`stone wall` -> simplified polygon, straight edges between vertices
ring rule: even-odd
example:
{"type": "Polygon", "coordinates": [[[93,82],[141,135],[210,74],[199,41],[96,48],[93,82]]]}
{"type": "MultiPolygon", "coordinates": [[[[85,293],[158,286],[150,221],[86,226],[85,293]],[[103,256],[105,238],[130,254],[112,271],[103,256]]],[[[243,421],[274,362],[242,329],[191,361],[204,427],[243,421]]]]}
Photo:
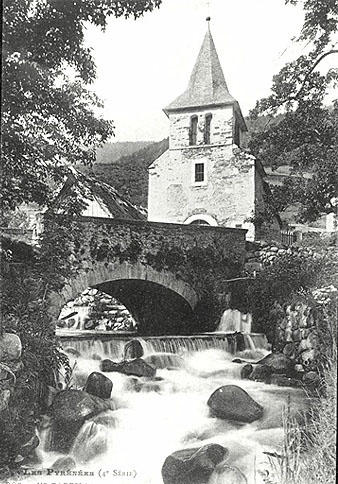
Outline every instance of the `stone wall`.
{"type": "MultiPolygon", "coordinates": [[[[263,241],[259,242],[248,242],[246,246],[247,248],[245,267],[249,272],[258,271],[269,265],[270,265],[277,261],[279,257],[290,256],[300,258],[316,258],[321,257],[319,253],[311,248],[307,247],[294,246],[288,246],[278,242],[269,243],[263,241]]],[[[326,250],[330,252],[330,249],[326,250]]]]}
{"type": "Polygon", "coordinates": [[[169,138],[170,142],[169,149],[177,149],[189,147],[189,136],[191,117],[196,116],[198,117],[197,140],[196,146],[204,145],[204,134],[205,118],[208,113],[212,114],[212,118],[210,130],[210,145],[217,145],[232,144],[233,130],[233,108],[230,104],[229,106],[217,108],[213,107],[211,112],[209,108],[200,108],[197,112],[196,110],[177,113],[170,113],[169,117],[170,127],[170,134],[169,138]]]}
{"type": "Polygon", "coordinates": [[[150,221],[165,221],[171,223],[183,223],[193,215],[209,215],[217,225],[227,227],[241,227],[249,230],[248,237],[254,239],[254,226],[247,220],[253,216],[255,208],[255,165],[254,158],[248,155],[241,157],[233,156],[233,144],[228,145],[188,147],[181,150],[169,150],[149,168],[149,184],[148,217],[150,221]],[[194,184],[194,169],[195,163],[204,163],[206,183],[194,184]]]}
{"type": "MultiPolygon", "coordinates": [[[[321,310],[332,301],[337,298],[337,288],[332,286],[317,289],[312,292],[314,305],[310,305],[300,300],[294,304],[288,305],[284,308],[275,306],[275,310],[280,312],[279,322],[276,329],[276,333],[275,348],[283,353],[294,361],[296,371],[303,372],[317,370],[323,355],[320,354],[320,339],[319,330],[322,323],[323,314],[321,310]]],[[[332,329],[334,330],[334,324],[332,329]]]]}

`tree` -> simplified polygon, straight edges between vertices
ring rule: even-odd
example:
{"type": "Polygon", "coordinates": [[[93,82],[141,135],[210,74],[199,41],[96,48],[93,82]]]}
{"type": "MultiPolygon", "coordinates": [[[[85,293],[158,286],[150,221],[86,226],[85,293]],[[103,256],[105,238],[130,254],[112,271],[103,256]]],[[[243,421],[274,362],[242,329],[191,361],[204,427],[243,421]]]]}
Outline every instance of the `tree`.
{"type": "Polygon", "coordinates": [[[84,46],[84,32],[86,21],[104,29],[109,16],[138,17],[160,5],[161,0],[78,0],[5,0],[4,7],[2,102],[2,148],[3,156],[1,205],[3,210],[13,209],[23,202],[36,202],[41,205],[48,204],[51,198],[53,183],[63,179],[66,164],[78,162],[89,164],[95,159],[95,149],[113,134],[113,124],[96,114],[102,103],[87,87],[95,79],[95,66],[89,49],[84,46]]]}
{"type": "MultiPolygon", "coordinates": [[[[334,211],[333,199],[336,195],[337,177],[336,162],[338,154],[338,105],[335,101],[332,107],[326,107],[324,101],[329,88],[336,85],[338,77],[338,70],[331,68],[324,74],[317,71],[318,66],[324,59],[334,55],[338,56],[338,50],[332,40],[337,31],[338,17],[338,2],[334,0],[304,0],[304,23],[298,41],[309,43],[308,53],[285,65],[273,79],[271,95],[258,101],[250,114],[252,120],[263,114],[270,116],[264,128],[253,133],[248,144],[250,150],[266,164],[276,167],[280,165],[291,165],[295,177],[288,179],[284,185],[273,190],[273,199],[277,209],[282,210],[291,203],[301,202],[303,208],[298,216],[303,221],[314,221],[321,213],[334,211]],[[312,179],[304,177],[304,173],[311,173],[312,179]],[[278,115],[278,121],[269,122],[278,115]]],[[[299,0],[286,0],[286,3],[297,4],[299,0]]]]}

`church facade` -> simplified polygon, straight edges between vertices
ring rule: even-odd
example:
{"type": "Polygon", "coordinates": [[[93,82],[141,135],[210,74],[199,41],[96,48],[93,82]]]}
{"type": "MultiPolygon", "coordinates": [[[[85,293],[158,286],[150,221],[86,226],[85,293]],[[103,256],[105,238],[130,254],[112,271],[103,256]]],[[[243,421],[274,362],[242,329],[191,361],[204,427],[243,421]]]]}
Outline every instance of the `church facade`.
{"type": "Polygon", "coordinates": [[[227,86],[209,27],[208,28],[186,91],[164,109],[170,123],[169,149],[149,166],[148,221],[187,224],[199,224],[248,229],[247,238],[251,240],[259,238],[280,239],[280,229],[278,216],[268,225],[258,227],[257,223],[253,223],[264,210],[266,185],[264,181],[264,169],[253,156],[241,150],[241,144],[247,128],[239,104],[230,94],[227,86]]]}

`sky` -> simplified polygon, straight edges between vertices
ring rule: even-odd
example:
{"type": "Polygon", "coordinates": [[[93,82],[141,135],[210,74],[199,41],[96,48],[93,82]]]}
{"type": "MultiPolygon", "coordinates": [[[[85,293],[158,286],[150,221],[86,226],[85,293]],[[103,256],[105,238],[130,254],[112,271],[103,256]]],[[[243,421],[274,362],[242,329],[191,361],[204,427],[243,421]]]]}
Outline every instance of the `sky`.
{"type": "Polygon", "coordinates": [[[285,6],[284,0],[163,0],[161,7],[139,19],[110,18],[105,33],[93,26],[87,26],[85,39],[87,46],[91,47],[93,56],[97,66],[97,79],[92,88],[104,102],[103,116],[107,119],[112,119],[115,126],[115,141],[159,140],[168,136],[169,128],[167,119],[162,109],[185,90],[207,28],[206,16],[211,15],[211,30],[230,93],[240,102],[244,116],[254,107],[256,100],[269,95],[272,78],[286,62],[296,57],[302,47],[291,40],[299,35],[303,20],[303,12],[299,7],[285,6]]]}

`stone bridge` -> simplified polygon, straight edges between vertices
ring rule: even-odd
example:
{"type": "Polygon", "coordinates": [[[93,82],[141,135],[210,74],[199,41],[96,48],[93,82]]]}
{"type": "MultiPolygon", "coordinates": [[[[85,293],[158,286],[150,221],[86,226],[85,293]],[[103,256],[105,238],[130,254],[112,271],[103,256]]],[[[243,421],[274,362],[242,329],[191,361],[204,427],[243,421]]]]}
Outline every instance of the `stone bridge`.
{"type": "Polygon", "coordinates": [[[142,334],[168,334],[201,331],[199,325],[203,321],[203,330],[215,329],[208,326],[218,315],[220,298],[228,291],[226,278],[236,277],[243,268],[245,256],[245,230],[197,225],[188,225],[83,217],[76,224],[76,237],[71,244],[71,257],[72,275],[66,280],[62,289],[50,295],[51,309],[53,315],[58,316],[61,307],[67,302],[75,298],[89,286],[110,294],[124,304],[139,323],[142,334]]]}

